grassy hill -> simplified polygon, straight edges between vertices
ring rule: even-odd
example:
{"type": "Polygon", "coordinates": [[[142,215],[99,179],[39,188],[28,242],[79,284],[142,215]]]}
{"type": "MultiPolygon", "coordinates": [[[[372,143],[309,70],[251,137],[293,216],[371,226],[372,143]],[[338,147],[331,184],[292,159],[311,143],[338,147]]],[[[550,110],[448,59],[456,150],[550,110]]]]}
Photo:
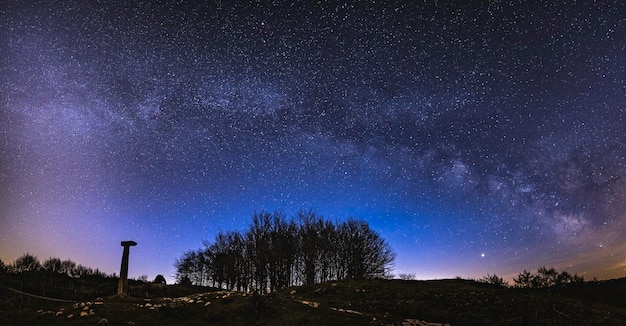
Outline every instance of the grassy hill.
{"type": "Polygon", "coordinates": [[[626,321],[626,283],[624,279],[600,282],[588,282],[562,288],[536,289],[524,289],[504,288],[468,280],[453,280],[424,281],[384,280],[344,281],[289,288],[279,292],[262,296],[221,290],[212,288],[186,287],[178,285],[162,286],[131,283],[131,294],[145,293],[139,297],[108,296],[72,303],[50,302],[34,298],[27,299],[5,289],[0,289],[0,325],[131,325],[431,325],[436,324],[473,325],[620,325],[626,321]]]}

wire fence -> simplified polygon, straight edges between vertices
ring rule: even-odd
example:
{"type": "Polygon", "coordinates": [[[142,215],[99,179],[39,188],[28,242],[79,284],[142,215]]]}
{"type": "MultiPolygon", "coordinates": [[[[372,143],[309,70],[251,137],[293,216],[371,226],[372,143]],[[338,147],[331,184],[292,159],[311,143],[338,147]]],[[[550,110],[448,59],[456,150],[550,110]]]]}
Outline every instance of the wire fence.
{"type": "Polygon", "coordinates": [[[17,294],[25,296],[48,301],[53,302],[70,303],[74,303],[78,301],[60,299],[47,297],[32,294],[15,289],[7,287],[5,288],[17,294]]]}

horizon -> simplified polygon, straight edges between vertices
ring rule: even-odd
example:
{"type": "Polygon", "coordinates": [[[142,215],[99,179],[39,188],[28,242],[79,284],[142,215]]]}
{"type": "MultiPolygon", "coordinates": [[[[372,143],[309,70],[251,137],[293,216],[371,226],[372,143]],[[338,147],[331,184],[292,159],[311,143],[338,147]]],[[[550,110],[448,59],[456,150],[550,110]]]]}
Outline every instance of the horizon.
{"type": "Polygon", "coordinates": [[[289,216],[310,209],[330,220],[363,219],[395,250],[395,273],[412,273],[419,279],[478,278],[490,273],[504,277],[545,265],[590,278],[607,279],[626,277],[626,68],[624,64],[626,1],[473,4],[441,1],[382,3],[373,2],[231,3],[162,2],[106,3],[8,0],[0,12],[0,236],[0,259],[6,263],[28,252],[44,260],[61,254],[74,261],[110,273],[119,271],[122,249],[119,241],[134,240],[139,244],[130,251],[129,275],[174,278],[174,261],[224,230],[245,230],[254,212],[282,209],[289,216]]]}
{"type": "MultiPolygon", "coordinates": [[[[459,274],[454,274],[454,276],[450,276],[435,278],[421,278],[417,273],[409,271],[396,271],[394,267],[395,263],[392,261],[388,276],[391,279],[404,279],[403,275],[410,277],[408,280],[426,281],[433,280],[445,280],[458,279],[478,281],[484,277],[491,275],[502,277],[509,286],[513,283],[514,278],[524,271],[528,271],[532,273],[542,267],[553,268],[553,266],[542,265],[535,268],[528,268],[512,273],[501,275],[487,271],[484,275],[470,276],[463,276],[459,274]]],[[[41,265],[49,258],[58,258],[62,260],[70,260],[85,267],[102,272],[108,277],[112,277],[119,278],[119,270],[111,272],[105,271],[101,268],[83,264],[70,258],[62,258],[59,256],[52,256],[42,259],[38,256],[29,252],[20,255],[16,258],[29,254],[37,258],[41,265]]],[[[145,275],[147,282],[152,282],[158,275],[162,275],[167,280],[167,284],[177,284],[175,275],[169,275],[159,274],[151,275],[137,271],[133,274],[130,268],[128,279],[139,280],[145,275]]],[[[599,278],[595,275],[580,274],[585,281],[600,280],[598,281],[617,279],[626,277],[626,276],[603,278],[599,278]]],[[[14,263],[15,259],[8,261],[2,260],[7,267],[10,264],[14,263]]],[[[556,268],[557,272],[570,272],[569,270],[556,268]]],[[[131,250],[129,265],[132,266],[132,248],[131,250]]],[[[202,246],[191,250],[199,250],[205,248],[204,243],[202,246]]],[[[175,259],[182,258],[183,253],[175,259]]],[[[288,220],[292,220],[294,217],[289,216],[288,220]]],[[[120,254],[120,265],[121,263],[121,252],[120,254]]],[[[206,241],[209,243],[213,242],[205,240],[206,241]]],[[[579,273],[571,273],[577,275],[579,273]]]]}

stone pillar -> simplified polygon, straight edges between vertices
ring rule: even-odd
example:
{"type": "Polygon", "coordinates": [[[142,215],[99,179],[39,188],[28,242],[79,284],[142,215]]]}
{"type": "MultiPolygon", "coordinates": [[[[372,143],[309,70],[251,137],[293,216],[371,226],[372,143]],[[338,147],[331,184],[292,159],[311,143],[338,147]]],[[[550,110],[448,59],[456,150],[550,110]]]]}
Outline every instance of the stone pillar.
{"type": "Polygon", "coordinates": [[[122,259],[120,273],[120,277],[118,283],[118,289],[117,293],[123,295],[128,295],[128,272],[129,250],[130,246],[134,246],[138,244],[133,241],[122,241],[120,245],[124,247],[122,259]]]}

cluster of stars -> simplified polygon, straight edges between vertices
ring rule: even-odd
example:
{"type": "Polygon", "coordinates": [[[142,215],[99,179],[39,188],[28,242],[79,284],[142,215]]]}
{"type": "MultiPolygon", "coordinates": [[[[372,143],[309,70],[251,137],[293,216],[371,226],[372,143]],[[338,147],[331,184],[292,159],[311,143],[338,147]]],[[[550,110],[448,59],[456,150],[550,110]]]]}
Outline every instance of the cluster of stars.
{"type": "Polygon", "coordinates": [[[567,261],[577,272],[606,277],[622,276],[605,265],[595,267],[592,253],[612,247],[610,258],[621,260],[626,204],[625,74],[623,53],[625,5],[616,0],[574,5],[559,0],[532,6],[521,3],[455,4],[429,1],[398,4],[367,2],[285,4],[277,2],[239,4],[142,1],[116,4],[84,2],[32,2],[31,6],[9,1],[0,13],[2,64],[0,122],[0,187],[0,259],[8,261],[26,251],[45,256],[66,255],[86,265],[116,271],[118,237],[132,237],[147,249],[138,264],[152,274],[166,274],[175,258],[221,229],[244,228],[254,211],[313,209],[331,218],[363,217],[398,251],[397,270],[430,277],[508,273],[567,261]],[[114,248],[106,262],[97,260],[89,253],[107,251],[114,248]],[[56,246],[46,247],[43,239],[51,236],[56,246]]]}

